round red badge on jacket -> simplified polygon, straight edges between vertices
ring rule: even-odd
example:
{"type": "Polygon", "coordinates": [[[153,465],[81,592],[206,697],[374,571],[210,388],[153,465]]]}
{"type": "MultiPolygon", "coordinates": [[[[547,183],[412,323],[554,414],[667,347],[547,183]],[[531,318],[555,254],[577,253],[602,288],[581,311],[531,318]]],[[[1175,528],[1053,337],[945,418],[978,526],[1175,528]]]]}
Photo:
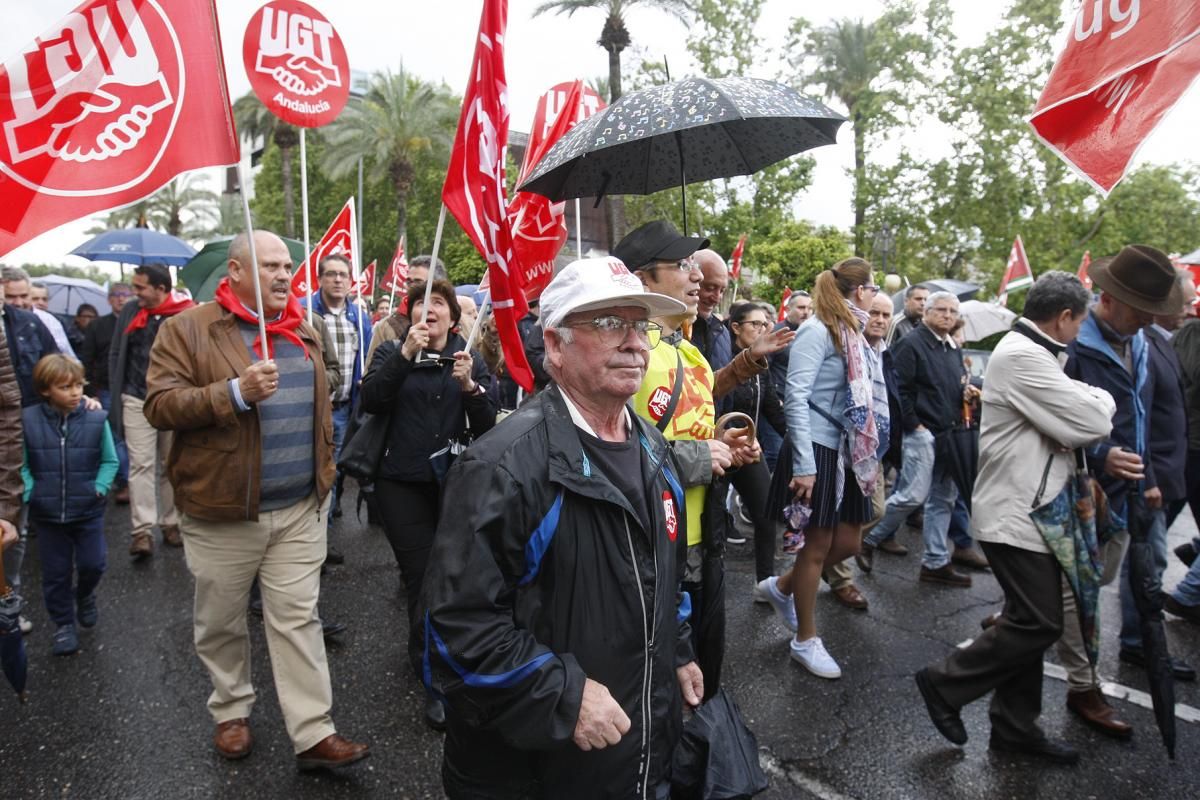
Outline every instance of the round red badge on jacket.
{"type": "Polygon", "coordinates": [[[678,519],[672,494],[669,490],[665,490],[662,495],[663,506],[668,537],[670,541],[674,542],[677,538],[678,526],[678,519]]]}

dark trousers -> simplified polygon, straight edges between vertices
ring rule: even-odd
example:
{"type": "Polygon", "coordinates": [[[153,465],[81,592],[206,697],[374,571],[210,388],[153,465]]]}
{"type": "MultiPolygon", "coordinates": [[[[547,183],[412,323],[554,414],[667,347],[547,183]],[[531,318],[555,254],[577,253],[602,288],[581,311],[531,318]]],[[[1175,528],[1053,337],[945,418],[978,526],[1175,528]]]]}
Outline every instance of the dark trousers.
{"type": "Polygon", "coordinates": [[[1189,506],[1196,521],[1200,525],[1200,450],[1194,450],[1188,449],[1185,474],[1186,499],[1173,501],[1167,506],[1166,524],[1169,529],[1185,506],[1189,506]]]}
{"type": "Polygon", "coordinates": [[[994,690],[989,714],[994,735],[1014,741],[1041,739],[1044,735],[1036,723],[1041,709],[1044,652],[1060,638],[1063,628],[1062,585],[1061,569],[1053,556],[984,541],[981,546],[1005,595],[1005,607],[997,624],[984,632],[968,648],[956,651],[940,664],[930,667],[928,674],[933,685],[945,701],[958,709],[994,690]]]}
{"type": "Polygon", "coordinates": [[[771,476],[765,463],[761,460],[742,467],[731,472],[731,482],[742,499],[742,506],[750,517],[754,528],[754,543],[756,580],[760,581],[775,574],[774,561],[776,542],[776,524],[767,512],[767,496],[771,480],[771,476]]]}
{"type": "Polygon", "coordinates": [[[65,524],[36,520],[42,573],[43,595],[49,616],[56,626],[76,623],[76,602],[89,596],[94,592],[106,568],[106,544],[103,531],[103,516],[65,524]]]}
{"type": "Polygon", "coordinates": [[[405,592],[409,625],[409,656],[415,664],[420,656],[418,608],[423,579],[439,517],[440,486],[435,482],[398,482],[379,478],[374,482],[385,533],[400,569],[405,592]]]}

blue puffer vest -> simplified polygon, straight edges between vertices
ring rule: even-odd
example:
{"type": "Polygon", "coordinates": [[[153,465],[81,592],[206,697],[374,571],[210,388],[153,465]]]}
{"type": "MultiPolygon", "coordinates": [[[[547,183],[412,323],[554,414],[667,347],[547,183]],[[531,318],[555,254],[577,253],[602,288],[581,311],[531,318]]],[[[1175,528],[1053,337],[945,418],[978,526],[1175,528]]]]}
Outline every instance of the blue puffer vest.
{"type": "Polygon", "coordinates": [[[23,409],[24,436],[31,472],[35,481],[30,503],[30,514],[33,519],[62,523],[80,521],[103,515],[105,508],[105,498],[97,497],[94,482],[100,469],[102,444],[106,411],[87,411],[82,404],[65,419],[46,402],[23,409]]]}

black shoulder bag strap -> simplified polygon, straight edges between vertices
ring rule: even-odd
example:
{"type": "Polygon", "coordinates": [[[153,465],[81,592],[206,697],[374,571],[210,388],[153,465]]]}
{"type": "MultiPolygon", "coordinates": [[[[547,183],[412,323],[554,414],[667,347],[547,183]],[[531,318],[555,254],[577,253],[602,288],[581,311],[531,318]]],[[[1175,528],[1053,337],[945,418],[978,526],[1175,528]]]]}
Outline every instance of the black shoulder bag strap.
{"type": "Polygon", "coordinates": [[[677,347],[675,347],[677,359],[677,370],[671,396],[667,406],[662,416],[655,425],[660,432],[665,432],[668,425],[677,407],[681,393],[683,378],[683,366],[681,356],[677,347]]]}

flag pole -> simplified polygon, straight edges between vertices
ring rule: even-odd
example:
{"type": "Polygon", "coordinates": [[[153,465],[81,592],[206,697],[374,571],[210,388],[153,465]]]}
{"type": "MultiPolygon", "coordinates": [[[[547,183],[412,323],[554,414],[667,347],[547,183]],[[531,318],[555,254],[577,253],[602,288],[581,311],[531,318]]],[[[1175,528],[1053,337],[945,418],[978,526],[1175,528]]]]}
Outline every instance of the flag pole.
{"type": "Polygon", "coordinates": [[[483,303],[471,332],[466,343],[464,350],[469,353],[473,347],[478,337],[479,332],[487,318],[488,313],[492,311],[490,289],[485,296],[483,303]]]}
{"type": "Polygon", "coordinates": [[[309,293],[307,298],[307,322],[311,327],[313,319],[313,303],[312,292],[314,284],[313,268],[310,249],[308,189],[307,173],[306,128],[300,127],[300,143],[302,210],[302,217],[305,257],[306,280],[309,293]]]}
{"type": "MultiPolygon", "coordinates": [[[[351,215],[350,226],[352,239],[351,244],[351,251],[352,289],[357,290],[360,301],[362,294],[360,261],[361,253],[355,210],[354,197],[348,200],[351,215]]],[[[360,376],[365,372],[364,363],[364,349],[362,345],[364,339],[362,323],[363,310],[361,306],[356,309],[356,314],[358,342],[357,353],[360,376]]],[[[355,303],[353,299],[347,296],[347,303],[355,303]]],[[[310,309],[313,304],[310,300],[310,309]]]]}
{"type": "Polygon", "coordinates": [[[254,289],[260,339],[264,358],[269,351],[260,278],[258,267],[255,238],[242,164],[239,159],[237,167],[238,180],[246,226],[251,264],[251,271],[254,289]]]}
{"type": "Polygon", "coordinates": [[[447,208],[443,201],[436,229],[428,276],[426,283],[422,312],[420,322],[425,324],[431,296],[432,287],[437,271],[438,256],[447,212],[447,208]]]}

